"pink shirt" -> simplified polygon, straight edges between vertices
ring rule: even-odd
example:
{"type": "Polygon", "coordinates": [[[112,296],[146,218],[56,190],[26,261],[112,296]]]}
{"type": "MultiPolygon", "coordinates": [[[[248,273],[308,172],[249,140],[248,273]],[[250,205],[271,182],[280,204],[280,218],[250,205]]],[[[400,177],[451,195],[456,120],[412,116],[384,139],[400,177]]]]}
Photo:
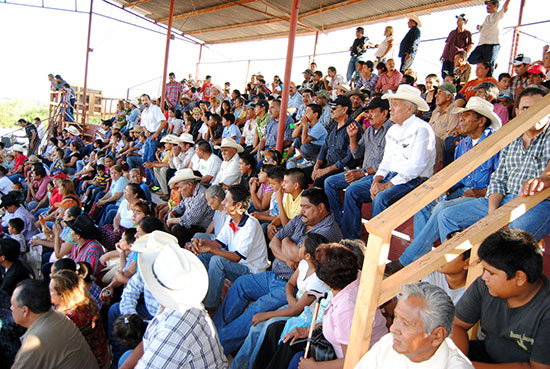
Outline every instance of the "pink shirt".
{"type": "Polygon", "coordinates": [[[507,108],[503,105],[499,103],[495,103],[494,106],[493,111],[501,120],[502,125],[508,123],[509,119],[509,112],[507,108]]]}
{"type": "MultiPolygon", "coordinates": [[[[343,289],[335,296],[331,300],[325,311],[323,319],[323,334],[327,340],[331,343],[335,351],[337,358],[344,358],[343,350],[341,345],[348,345],[359,286],[360,278],[360,272],[358,278],[343,289]]],[[[374,322],[370,347],[388,332],[386,325],[386,320],[377,308],[374,322]]]]}
{"type": "Polygon", "coordinates": [[[36,199],[41,200],[47,193],[47,185],[51,180],[52,179],[48,176],[44,176],[40,181],[33,181],[33,187],[35,190],[35,195],[36,199]]]}
{"type": "Polygon", "coordinates": [[[387,72],[381,74],[380,78],[379,76],[375,89],[380,89],[380,92],[384,93],[388,90],[393,90],[393,91],[397,90],[403,76],[401,72],[395,70],[390,77],[387,76],[387,72]]]}

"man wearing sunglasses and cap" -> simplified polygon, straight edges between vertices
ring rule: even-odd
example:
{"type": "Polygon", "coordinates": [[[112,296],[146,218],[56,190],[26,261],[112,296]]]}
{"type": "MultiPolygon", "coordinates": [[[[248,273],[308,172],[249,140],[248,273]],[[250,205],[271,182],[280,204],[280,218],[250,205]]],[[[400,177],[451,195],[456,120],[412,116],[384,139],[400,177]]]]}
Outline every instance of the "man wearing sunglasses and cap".
{"type": "Polygon", "coordinates": [[[471,32],[465,29],[465,25],[468,21],[467,16],[463,13],[456,16],[457,20],[457,28],[451,31],[448,36],[443,51],[441,58],[442,64],[442,78],[444,78],[448,75],[453,75],[455,69],[454,60],[457,52],[463,50],[469,53],[473,47],[472,37],[471,32]]]}
{"type": "Polygon", "coordinates": [[[500,33],[499,24],[507,11],[509,6],[510,0],[505,0],[504,4],[499,11],[499,0],[486,0],[485,2],[488,14],[484,22],[481,26],[477,25],[480,32],[479,44],[473,51],[468,58],[468,62],[473,65],[482,62],[490,62],[494,69],[500,48],[500,44],[499,37],[500,33]]]}

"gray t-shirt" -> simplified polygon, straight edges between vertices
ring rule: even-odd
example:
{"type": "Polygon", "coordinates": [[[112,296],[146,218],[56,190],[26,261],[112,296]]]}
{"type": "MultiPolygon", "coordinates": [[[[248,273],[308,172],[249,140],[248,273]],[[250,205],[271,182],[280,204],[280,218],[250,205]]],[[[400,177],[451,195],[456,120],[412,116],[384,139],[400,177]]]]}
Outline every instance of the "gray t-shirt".
{"type": "Polygon", "coordinates": [[[550,290],[547,278],[543,277],[543,285],[537,294],[525,305],[515,308],[509,308],[506,299],[498,298],[491,296],[483,280],[479,277],[467,290],[458,304],[456,310],[456,317],[469,324],[475,324],[479,319],[482,330],[486,333],[485,348],[490,357],[497,363],[526,362],[531,361],[545,365],[550,365],[550,317],[550,290]]]}

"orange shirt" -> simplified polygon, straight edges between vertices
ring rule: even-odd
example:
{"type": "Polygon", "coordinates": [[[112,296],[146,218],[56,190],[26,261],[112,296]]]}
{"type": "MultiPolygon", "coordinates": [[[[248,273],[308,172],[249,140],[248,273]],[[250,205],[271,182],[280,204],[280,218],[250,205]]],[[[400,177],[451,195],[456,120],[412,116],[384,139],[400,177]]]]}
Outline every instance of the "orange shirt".
{"type": "Polygon", "coordinates": [[[486,77],[482,79],[475,79],[470,81],[466,83],[462,89],[460,91],[465,97],[466,98],[466,102],[468,102],[471,97],[475,95],[475,87],[482,83],[483,82],[491,82],[495,84],[498,88],[498,81],[492,77],[486,77]]]}

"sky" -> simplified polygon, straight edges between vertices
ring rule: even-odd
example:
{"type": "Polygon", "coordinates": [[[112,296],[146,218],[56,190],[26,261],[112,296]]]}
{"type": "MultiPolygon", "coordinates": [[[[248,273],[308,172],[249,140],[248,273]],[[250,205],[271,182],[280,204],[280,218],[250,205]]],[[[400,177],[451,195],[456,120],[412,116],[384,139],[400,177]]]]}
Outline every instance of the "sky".
{"type": "MultiPolygon", "coordinates": [[[[47,73],[59,74],[73,86],[83,86],[88,18],[87,14],[14,5],[0,0],[0,27],[2,55],[0,59],[0,101],[14,98],[44,102],[48,100],[49,83],[47,73]]],[[[156,97],[160,94],[166,35],[149,31],[99,16],[93,15],[90,62],[88,74],[88,88],[101,90],[105,97],[119,98],[134,97],[146,92],[156,97]]],[[[210,73],[213,77],[213,82],[220,85],[229,80],[233,88],[244,89],[248,63],[250,59],[250,74],[261,72],[269,83],[278,74],[283,80],[287,43],[286,38],[209,46],[203,49],[202,62],[199,68],[199,79],[210,73]]],[[[487,15],[484,5],[456,10],[433,13],[422,17],[422,41],[413,68],[418,74],[420,84],[428,73],[440,74],[440,58],[446,35],[456,27],[456,14],[466,13],[469,18],[467,27],[472,33],[487,15]]],[[[354,28],[319,35],[316,62],[324,74],[329,66],[335,67],[344,76],[349,59],[348,49],[355,36],[354,28]]],[[[195,73],[200,47],[180,40],[171,41],[168,68],[179,80],[195,73]]],[[[547,23],[524,27],[523,31],[536,37],[521,34],[519,51],[535,60],[541,59],[543,46],[550,43],[547,23]]],[[[301,74],[307,66],[313,52],[314,36],[303,36],[296,39],[291,79],[299,84],[303,79],[301,74]]],[[[379,43],[384,39],[383,32],[386,25],[394,26],[394,39],[400,41],[407,31],[407,20],[403,19],[365,26],[365,33],[372,42],[379,43]]],[[[162,30],[100,0],[94,0],[94,12],[160,31],[162,30]]],[[[550,0],[527,0],[523,17],[523,24],[548,20],[550,12],[550,0]]],[[[501,34],[501,50],[499,55],[497,73],[507,71],[513,31],[505,28],[501,34]]],[[[88,12],[90,3],[86,0],[44,0],[46,6],[75,10],[75,1],[79,12],[88,12]]],[[[520,0],[511,0],[509,10],[501,23],[502,27],[517,25],[520,0]]],[[[19,4],[42,5],[42,0],[11,0],[19,4]]],[[[373,59],[374,49],[367,53],[367,59],[373,59]]],[[[478,35],[474,35],[474,44],[478,42],[478,35]]]]}

